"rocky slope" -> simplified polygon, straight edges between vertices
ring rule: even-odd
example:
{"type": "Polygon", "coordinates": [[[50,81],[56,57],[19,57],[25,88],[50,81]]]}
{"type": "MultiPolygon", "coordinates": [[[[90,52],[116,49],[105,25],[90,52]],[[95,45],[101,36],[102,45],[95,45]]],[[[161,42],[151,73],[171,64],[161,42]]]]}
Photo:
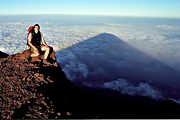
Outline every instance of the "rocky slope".
{"type": "Polygon", "coordinates": [[[62,72],[58,66],[58,65],[55,60],[55,56],[54,52],[50,57],[50,64],[47,65],[42,63],[40,60],[41,56],[33,59],[29,60],[29,57],[31,53],[29,50],[25,50],[24,52],[9,56],[6,54],[1,52],[0,67],[0,92],[1,90],[0,99],[0,115],[1,119],[24,118],[55,118],[62,117],[61,113],[59,111],[55,111],[54,108],[53,101],[49,99],[46,95],[41,92],[43,92],[50,88],[52,89],[56,87],[55,85],[54,85],[57,79],[60,83],[67,79],[65,77],[61,72],[62,72]]]}
{"type": "Polygon", "coordinates": [[[50,62],[48,65],[41,62],[41,56],[36,58],[30,59],[31,52],[28,50],[26,50],[21,53],[19,53],[9,56],[7,54],[0,52],[0,92],[1,90],[0,99],[0,119],[20,119],[24,118],[35,119],[39,118],[43,119],[48,118],[162,118],[180,118],[180,105],[170,100],[164,100],[158,101],[147,97],[137,96],[131,96],[121,95],[117,92],[107,90],[97,89],[93,89],[85,87],[75,87],[66,77],[60,66],[57,63],[55,59],[55,52],[52,53],[49,60],[50,62]]]}

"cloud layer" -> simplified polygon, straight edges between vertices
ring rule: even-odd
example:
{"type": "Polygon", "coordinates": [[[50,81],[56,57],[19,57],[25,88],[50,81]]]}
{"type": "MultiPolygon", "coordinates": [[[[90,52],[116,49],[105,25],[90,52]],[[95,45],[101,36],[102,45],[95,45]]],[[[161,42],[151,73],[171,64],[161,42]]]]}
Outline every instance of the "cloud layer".
{"type": "Polygon", "coordinates": [[[113,80],[109,82],[106,82],[100,85],[99,84],[94,85],[89,83],[90,84],[85,84],[89,87],[101,88],[105,89],[109,89],[113,90],[118,91],[122,94],[124,94],[134,96],[145,96],[150,97],[154,99],[164,99],[164,98],[161,92],[158,90],[154,88],[147,83],[144,83],[142,82],[137,85],[134,85],[127,81],[128,80],[123,79],[119,79],[117,80],[113,80]]]}
{"type": "Polygon", "coordinates": [[[27,49],[26,41],[26,35],[28,27],[38,22],[41,26],[41,31],[45,38],[46,42],[50,45],[57,51],[56,55],[58,59],[59,65],[60,63],[68,78],[74,81],[80,81],[86,83],[97,84],[102,85],[107,88],[109,86],[114,89],[118,89],[127,94],[136,94],[154,97],[161,96],[160,93],[150,86],[150,83],[157,81],[164,84],[168,84],[175,88],[176,88],[180,85],[175,83],[177,83],[178,75],[176,76],[177,71],[180,71],[180,27],[179,23],[174,20],[155,20],[151,22],[145,19],[139,21],[139,19],[132,21],[130,19],[112,18],[108,20],[99,19],[99,21],[93,21],[86,19],[86,21],[80,22],[73,20],[60,19],[56,17],[55,18],[43,19],[48,17],[41,16],[34,18],[35,17],[27,16],[22,17],[16,16],[6,17],[0,16],[0,50],[9,54],[13,54],[27,49]],[[124,47],[123,41],[129,45],[149,56],[149,58],[131,51],[133,50],[128,47],[124,47]],[[137,87],[129,83],[129,79],[133,82],[138,82],[137,87]],[[122,77],[130,77],[123,81],[117,80],[122,77]],[[103,33],[108,33],[112,35],[101,35],[103,33]],[[142,72],[144,73],[143,77],[137,77],[141,76],[142,72]],[[87,42],[83,42],[90,39],[91,41],[87,42]],[[115,37],[110,36],[115,34],[115,37]],[[115,79],[116,81],[110,82],[115,79]],[[94,37],[98,35],[100,37],[94,37]],[[121,43],[117,42],[121,40],[121,43]],[[110,86],[114,85],[114,88],[110,86]],[[122,87],[123,84],[126,87],[122,87]],[[85,82],[80,80],[85,80],[85,82]]]}
{"type": "Polygon", "coordinates": [[[151,97],[155,99],[162,99],[163,97],[161,93],[159,92],[161,91],[156,90],[148,84],[146,83],[142,83],[142,82],[137,86],[132,85],[132,84],[127,81],[123,79],[119,79],[111,82],[105,82],[103,85],[104,88],[108,88],[114,90],[119,91],[124,94],[132,95],[136,95],[147,96],[151,97]]]}

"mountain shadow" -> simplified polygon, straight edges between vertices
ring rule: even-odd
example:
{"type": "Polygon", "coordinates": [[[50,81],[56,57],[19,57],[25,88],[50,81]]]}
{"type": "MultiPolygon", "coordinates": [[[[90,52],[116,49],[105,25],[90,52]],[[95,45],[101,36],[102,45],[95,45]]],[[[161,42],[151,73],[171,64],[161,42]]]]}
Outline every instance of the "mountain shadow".
{"type": "Polygon", "coordinates": [[[180,76],[179,72],[150,56],[130,45],[121,39],[112,34],[102,33],[72,46],[57,52],[57,59],[62,68],[66,75],[73,83],[78,85],[97,86],[101,85],[107,82],[111,82],[120,79],[124,79],[129,82],[136,86],[140,83],[146,83],[154,87],[162,92],[164,96],[169,97],[180,98],[179,94],[178,94],[180,82],[180,76]]]}

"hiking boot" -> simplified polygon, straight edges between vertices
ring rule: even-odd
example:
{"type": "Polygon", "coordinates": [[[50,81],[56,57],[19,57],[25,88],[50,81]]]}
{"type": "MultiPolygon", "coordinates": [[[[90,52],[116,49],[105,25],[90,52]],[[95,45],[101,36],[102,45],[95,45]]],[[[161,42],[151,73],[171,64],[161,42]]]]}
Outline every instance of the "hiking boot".
{"type": "Polygon", "coordinates": [[[50,65],[50,61],[49,63],[48,61],[44,59],[43,62],[43,64],[50,65]]]}

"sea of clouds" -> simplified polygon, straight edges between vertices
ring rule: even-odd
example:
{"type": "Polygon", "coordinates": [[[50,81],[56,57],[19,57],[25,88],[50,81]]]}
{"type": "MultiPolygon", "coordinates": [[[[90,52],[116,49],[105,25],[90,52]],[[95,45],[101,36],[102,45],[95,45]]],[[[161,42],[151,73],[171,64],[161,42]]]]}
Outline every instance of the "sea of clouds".
{"type": "Polygon", "coordinates": [[[37,18],[37,16],[0,16],[0,50],[9,54],[14,54],[18,52],[21,52],[27,48],[27,30],[29,26],[39,22],[41,27],[41,31],[43,34],[47,43],[55,49],[57,58],[59,64],[61,64],[63,70],[66,74],[68,78],[74,82],[76,81],[88,86],[93,86],[121,91],[121,93],[132,95],[141,95],[159,99],[165,96],[172,98],[173,96],[180,97],[176,94],[180,84],[178,80],[179,79],[180,65],[180,22],[176,19],[154,19],[124,18],[107,18],[109,19],[100,18],[82,17],[82,19],[77,19],[80,17],[70,16],[72,17],[57,16],[53,17],[41,16],[37,18]],[[166,95],[167,90],[164,90],[162,86],[168,87],[168,83],[172,92],[166,95]],[[124,45],[128,45],[125,48],[124,45]]]}

